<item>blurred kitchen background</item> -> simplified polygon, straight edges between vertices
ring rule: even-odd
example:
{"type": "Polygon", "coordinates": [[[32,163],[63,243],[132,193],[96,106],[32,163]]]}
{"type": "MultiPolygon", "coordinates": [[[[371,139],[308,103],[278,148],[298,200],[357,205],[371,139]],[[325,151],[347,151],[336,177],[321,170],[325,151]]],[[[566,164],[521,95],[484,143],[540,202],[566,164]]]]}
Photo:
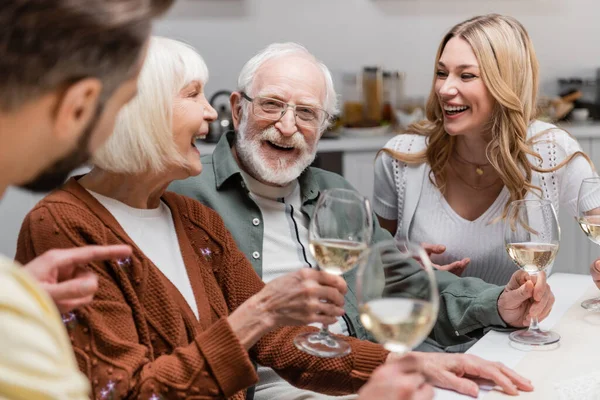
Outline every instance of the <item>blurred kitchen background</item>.
{"type": "Polygon", "coordinates": [[[541,92],[550,96],[558,91],[558,79],[576,77],[584,79],[596,78],[596,72],[600,65],[600,46],[596,43],[600,35],[600,2],[595,0],[303,0],[179,0],[167,18],[156,25],[155,33],[183,40],[196,47],[206,60],[211,72],[208,92],[213,93],[220,89],[233,89],[241,66],[260,49],[274,41],[295,41],[304,45],[334,71],[356,71],[367,65],[376,65],[406,73],[406,95],[421,96],[427,93],[431,82],[435,53],[442,35],[455,24],[471,16],[492,12],[512,15],[523,23],[532,37],[541,65],[541,92]]]}
{"type": "MultiPolygon", "coordinates": [[[[302,44],[331,69],[340,99],[341,114],[333,130],[325,135],[331,139],[321,141],[316,165],[342,174],[362,193],[370,197],[373,189],[373,161],[378,150],[402,127],[423,115],[423,104],[431,87],[435,54],[442,36],[455,24],[472,16],[492,12],[511,15],[523,23],[532,38],[540,63],[540,105],[544,119],[557,121],[577,138],[596,164],[600,165],[600,25],[600,0],[287,0],[179,0],[169,15],[155,25],[154,33],[182,40],[194,46],[204,58],[209,68],[210,79],[205,91],[219,112],[219,120],[212,125],[209,141],[199,144],[201,153],[211,152],[219,136],[231,127],[227,94],[236,88],[237,76],[244,63],[262,48],[273,42],[294,41],[302,44]]],[[[591,245],[572,218],[561,215],[563,239],[554,270],[586,273],[590,260],[600,256],[600,246],[591,245]]],[[[0,202],[0,252],[12,257],[22,218],[40,197],[11,189],[0,202]]]]}

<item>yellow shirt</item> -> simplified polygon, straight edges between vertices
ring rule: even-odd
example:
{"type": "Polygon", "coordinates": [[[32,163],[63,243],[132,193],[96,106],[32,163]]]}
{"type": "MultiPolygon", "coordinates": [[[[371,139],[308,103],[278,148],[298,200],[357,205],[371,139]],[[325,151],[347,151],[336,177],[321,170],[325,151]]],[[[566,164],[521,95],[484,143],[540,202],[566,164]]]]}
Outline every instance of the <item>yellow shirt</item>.
{"type": "Polygon", "coordinates": [[[20,400],[47,399],[58,400],[89,399],[89,384],[84,375],[79,372],[70,342],[61,317],[49,296],[41,290],[31,277],[12,261],[0,256],[0,399],[20,400]]]}

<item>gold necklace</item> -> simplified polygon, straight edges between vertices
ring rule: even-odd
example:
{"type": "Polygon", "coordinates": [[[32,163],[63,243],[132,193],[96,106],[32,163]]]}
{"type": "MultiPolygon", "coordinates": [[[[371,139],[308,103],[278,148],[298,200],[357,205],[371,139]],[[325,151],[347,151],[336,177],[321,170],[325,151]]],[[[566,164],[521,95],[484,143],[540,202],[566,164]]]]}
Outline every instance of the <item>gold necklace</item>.
{"type": "Polygon", "coordinates": [[[490,164],[490,162],[483,164],[474,163],[463,158],[458,152],[459,151],[454,151],[453,153],[456,159],[462,163],[475,166],[475,172],[480,176],[484,174],[484,172],[483,167],[491,165],[490,164]]]}
{"type": "Polygon", "coordinates": [[[475,186],[467,182],[458,172],[452,164],[453,163],[448,163],[456,175],[461,181],[463,183],[469,187],[475,190],[481,191],[482,190],[487,189],[493,186],[498,183],[501,179],[502,178],[498,178],[495,180],[490,184],[483,186],[475,186]]]}

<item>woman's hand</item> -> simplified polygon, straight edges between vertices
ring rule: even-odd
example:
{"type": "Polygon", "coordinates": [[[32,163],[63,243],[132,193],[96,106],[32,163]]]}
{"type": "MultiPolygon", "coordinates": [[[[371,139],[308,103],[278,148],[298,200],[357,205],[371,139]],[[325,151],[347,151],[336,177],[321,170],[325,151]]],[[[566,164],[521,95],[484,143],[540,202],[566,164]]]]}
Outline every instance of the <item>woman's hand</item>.
{"type": "MultiPolygon", "coordinates": [[[[450,272],[460,277],[470,262],[470,258],[465,258],[454,262],[450,264],[444,265],[433,264],[434,268],[450,272]]],[[[421,245],[427,253],[430,258],[432,254],[442,254],[446,249],[445,245],[436,244],[422,243],[421,245]]]]}
{"type": "Polygon", "coordinates": [[[265,334],[274,329],[284,326],[299,326],[314,323],[332,324],[336,322],[338,317],[344,314],[344,295],[348,289],[344,278],[308,268],[304,268],[295,272],[287,274],[270,282],[259,292],[245,302],[229,316],[228,320],[243,345],[249,348],[265,334]]]}
{"type": "Polygon", "coordinates": [[[338,317],[344,314],[344,295],[347,291],[347,285],[343,278],[317,270],[304,268],[293,273],[288,274],[272,281],[256,295],[258,309],[264,318],[270,319],[275,327],[295,325],[305,325],[317,322],[325,324],[332,324],[336,322],[338,317]]]}

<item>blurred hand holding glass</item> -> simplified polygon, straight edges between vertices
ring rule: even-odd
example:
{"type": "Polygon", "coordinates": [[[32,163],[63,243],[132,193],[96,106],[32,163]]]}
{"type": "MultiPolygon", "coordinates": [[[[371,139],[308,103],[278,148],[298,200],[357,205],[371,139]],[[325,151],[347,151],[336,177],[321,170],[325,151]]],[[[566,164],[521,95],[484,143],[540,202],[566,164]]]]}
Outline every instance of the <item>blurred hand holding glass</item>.
{"type": "MultiPolygon", "coordinates": [[[[591,177],[583,180],[579,191],[578,202],[578,222],[582,230],[591,241],[600,245],[600,177],[591,177]]],[[[581,304],[583,308],[593,311],[600,311],[600,298],[590,299],[585,301],[581,304]]]]}
{"type": "MultiPolygon", "coordinates": [[[[320,196],[314,211],[309,227],[310,251],[322,271],[336,275],[341,275],[352,270],[355,266],[361,253],[367,248],[371,241],[373,225],[371,208],[368,200],[353,190],[339,189],[331,189],[323,192],[320,196]]],[[[316,333],[311,332],[297,336],[294,341],[297,348],[310,354],[321,357],[341,357],[351,352],[349,343],[330,335],[328,327],[324,325],[320,331],[316,333]]]]}
{"type": "MultiPolygon", "coordinates": [[[[504,235],[506,248],[510,257],[517,266],[533,277],[551,266],[559,249],[560,229],[554,207],[549,200],[520,200],[514,201],[510,204],[505,223],[504,235]]],[[[533,317],[530,322],[529,329],[512,332],[509,337],[514,342],[534,346],[542,346],[556,343],[561,339],[557,333],[550,331],[542,331],[538,325],[538,317],[533,317]]]]}
{"type": "Polygon", "coordinates": [[[427,336],[436,322],[439,305],[439,295],[432,265],[425,251],[421,246],[405,241],[388,241],[375,244],[363,253],[359,261],[356,293],[359,304],[361,322],[386,349],[398,355],[403,355],[421,343],[427,336]]]}

